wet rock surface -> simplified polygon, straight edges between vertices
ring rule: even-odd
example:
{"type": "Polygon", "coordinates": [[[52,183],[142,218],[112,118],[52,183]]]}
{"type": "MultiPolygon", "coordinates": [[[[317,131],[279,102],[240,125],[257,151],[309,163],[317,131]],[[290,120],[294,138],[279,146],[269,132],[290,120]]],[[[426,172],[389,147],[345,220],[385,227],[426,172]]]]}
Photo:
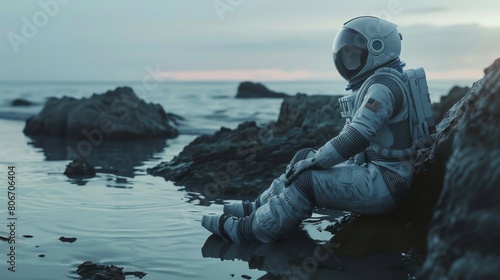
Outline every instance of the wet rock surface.
{"type": "Polygon", "coordinates": [[[23,131],[27,136],[53,136],[69,138],[84,139],[95,142],[99,142],[105,139],[123,140],[149,138],[173,138],[179,135],[175,126],[180,117],[172,114],[166,113],[160,105],[146,102],[136,96],[132,89],[128,87],[119,87],[114,90],[101,94],[94,94],[89,98],[77,99],[69,97],[51,98],[46,102],[41,112],[35,116],[29,118],[23,131]]]}
{"type": "Polygon", "coordinates": [[[222,195],[230,196],[235,194],[239,198],[243,196],[255,196],[268,186],[272,180],[284,171],[287,164],[298,150],[308,147],[318,148],[328,140],[337,135],[342,128],[344,123],[340,117],[338,101],[339,96],[308,96],[301,93],[293,97],[285,98],[282,104],[278,120],[265,127],[259,127],[253,122],[247,122],[240,125],[235,129],[222,128],[213,135],[204,135],[197,138],[182,150],[183,151],[170,162],[163,162],[157,166],[148,170],[151,175],[163,177],[196,192],[202,192],[208,199],[213,199],[222,195]]]}
{"type": "Polygon", "coordinates": [[[451,155],[447,164],[443,191],[435,208],[429,232],[428,253],[421,276],[422,279],[493,279],[500,275],[500,248],[498,238],[500,230],[500,207],[498,203],[500,196],[499,187],[500,175],[500,130],[497,126],[500,121],[500,58],[495,63],[487,69],[485,78],[475,84],[473,88],[459,104],[455,105],[449,126],[454,126],[456,133],[451,155]]]}
{"type": "Polygon", "coordinates": [[[133,272],[124,272],[124,267],[119,267],[112,265],[104,265],[99,263],[95,263],[90,261],[86,261],[78,266],[76,272],[80,277],[80,279],[87,280],[125,280],[128,275],[137,277],[141,280],[147,274],[139,271],[133,272]]]}
{"type": "Polygon", "coordinates": [[[262,84],[260,83],[247,82],[243,82],[238,86],[238,90],[235,98],[282,98],[289,97],[289,95],[284,93],[275,92],[270,90],[262,84]]]}

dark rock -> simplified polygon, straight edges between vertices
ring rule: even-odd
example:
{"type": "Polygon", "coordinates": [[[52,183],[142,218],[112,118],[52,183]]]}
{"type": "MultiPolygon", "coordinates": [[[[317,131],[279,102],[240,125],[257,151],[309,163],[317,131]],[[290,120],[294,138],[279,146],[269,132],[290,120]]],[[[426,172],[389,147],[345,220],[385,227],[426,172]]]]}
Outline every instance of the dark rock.
{"type": "Polygon", "coordinates": [[[84,280],[125,280],[127,275],[131,275],[137,277],[141,280],[147,273],[137,271],[135,272],[124,272],[124,267],[118,267],[113,265],[109,266],[96,263],[90,261],[86,261],[78,266],[76,273],[84,280]]]}
{"type": "Polygon", "coordinates": [[[38,257],[43,258],[47,255],[44,254],[39,254],[38,257]]]}
{"type": "Polygon", "coordinates": [[[96,174],[95,168],[82,157],[81,157],[74,159],[72,162],[67,165],[64,174],[70,178],[91,178],[95,176],[96,174]]]}
{"type": "Polygon", "coordinates": [[[318,148],[328,140],[337,135],[342,128],[344,123],[340,116],[338,101],[339,96],[308,96],[301,93],[293,97],[284,98],[278,120],[265,127],[259,127],[253,122],[247,122],[240,125],[234,130],[222,128],[213,135],[204,135],[197,138],[182,150],[183,151],[170,162],[163,162],[157,166],[148,170],[151,175],[163,177],[196,192],[202,192],[209,200],[214,200],[221,195],[254,196],[268,186],[276,176],[282,173],[286,165],[297,151],[303,148],[310,147],[318,148]]]}
{"type": "Polygon", "coordinates": [[[450,108],[466,95],[470,89],[469,87],[464,87],[454,86],[447,95],[442,96],[439,103],[432,104],[432,108],[435,121],[438,123],[441,121],[450,108]]]}
{"type": "Polygon", "coordinates": [[[238,86],[238,90],[236,95],[235,98],[282,98],[289,97],[289,94],[275,92],[270,90],[260,83],[244,82],[243,82],[238,86]]]}
{"type": "Polygon", "coordinates": [[[61,237],[58,239],[62,242],[67,243],[74,243],[77,239],[78,238],[72,237],[61,237]]]}
{"type": "Polygon", "coordinates": [[[20,106],[31,106],[36,104],[32,102],[24,99],[19,98],[14,100],[13,100],[11,104],[11,106],[17,107],[20,106]]]}
{"type": "Polygon", "coordinates": [[[498,241],[500,209],[499,203],[500,199],[499,185],[500,179],[500,132],[498,125],[500,117],[500,57],[494,64],[485,70],[486,76],[475,85],[462,101],[454,107],[452,120],[449,124],[454,123],[456,132],[451,156],[447,164],[443,190],[435,209],[430,227],[427,258],[421,275],[422,279],[494,279],[500,275],[500,248],[498,241]]]}
{"type": "Polygon", "coordinates": [[[31,235],[23,235],[24,238],[33,238],[33,236],[31,235]]]}
{"type": "Polygon", "coordinates": [[[77,99],[69,97],[57,98],[50,98],[46,103],[39,114],[28,119],[23,132],[29,136],[39,135],[81,139],[87,139],[96,145],[104,139],[126,140],[144,138],[172,138],[178,136],[178,132],[174,125],[181,117],[166,113],[160,105],[151,103],[147,104],[144,100],[138,98],[130,87],[119,87],[113,91],[109,91],[103,94],[94,94],[89,98],[77,99]]]}

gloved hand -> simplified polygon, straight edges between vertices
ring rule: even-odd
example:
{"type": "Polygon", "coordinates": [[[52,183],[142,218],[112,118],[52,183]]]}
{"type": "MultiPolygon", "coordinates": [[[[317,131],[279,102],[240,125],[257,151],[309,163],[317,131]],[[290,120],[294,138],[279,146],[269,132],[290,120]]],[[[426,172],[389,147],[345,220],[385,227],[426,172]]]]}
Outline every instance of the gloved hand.
{"type": "Polygon", "coordinates": [[[316,158],[312,158],[301,160],[298,162],[287,172],[286,177],[285,187],[288,187],[299,174],[306,170],[311,169],[319,169],[321,168],[319,164],[317,163],[316,158]]]}

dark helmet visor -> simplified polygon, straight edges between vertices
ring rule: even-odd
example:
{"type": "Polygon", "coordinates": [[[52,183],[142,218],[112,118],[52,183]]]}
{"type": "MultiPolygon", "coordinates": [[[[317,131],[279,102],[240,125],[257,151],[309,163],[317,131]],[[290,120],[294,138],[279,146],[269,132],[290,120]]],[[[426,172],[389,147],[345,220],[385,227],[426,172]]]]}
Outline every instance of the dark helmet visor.
{"type": "Polygon", "coordinates": [[[365,37],[358,32],[348,28],[343,28],[337,35],[334,41],[333,48],[333,59],[338,72],[342,77],[348,81],[362,69],[366,63],[369,52],[367,46],[367,41],[365,37]]]}

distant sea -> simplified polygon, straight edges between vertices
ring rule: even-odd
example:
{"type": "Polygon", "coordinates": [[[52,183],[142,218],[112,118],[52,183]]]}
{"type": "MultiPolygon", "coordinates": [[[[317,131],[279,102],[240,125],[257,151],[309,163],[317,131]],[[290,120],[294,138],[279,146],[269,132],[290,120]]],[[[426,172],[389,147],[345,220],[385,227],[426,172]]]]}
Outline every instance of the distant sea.
{"type": "MultiPolygon", "coordinates": [[[[213,133],[221,127],[235,128],[240,122],[251,121],[264,125],[277,118],[282,99],[234,99],[239,82],[165,82],[153,86],[145,86],[140,82],[0,82],[0,178],[3,188],[0,192],[0,236],[7,237],[13,235],[6,226],[8,213],[7,188],[8,166],[15,166],[15,211],[16,223],[15,234],[16,273],[8,271],[7,241],[0,241],[0,279],[79,279],[76,273],[77,266],[87,260],[124,267],[126,271],[142,271],[148,274],[144,279],[248,279],[286,279],[278,276],[293,278],[293,263],[299,263],[308,258],[306,251],[314,251],[316,243],[326,242],[332,235],[320,229],[332,223],[341,213],[325,213],[319,210],[301,226],[312,237],[292,254],[288,251],[295,246],[261,247],[257,246],[244,248],[260,258],[245,259],[244,251],[228,251],[229,247],[206,246],[205,242],[211,234],[200,226],[201,216],[208,213],[221,213],[224,200],[207,205],[201,201],[200,194],[190,192],[161,178],[148,175],[146,169],[171,159],[200,134],[213,133]],[[147,102],[160,103],[167,112],[178,114],[186,119],[180,129],[181,135],[174,139],[124,143],[107,143],[94,147],[88,159],[97,167],[110,166],[118,171],[114,173],[98,173],[95,177],[86,179],[71,179],[62,174],[67,164],[65,145],[59,142],[35,140],[22,134],[26,118],[39,112],[47,98],[67,96],[78,98],[88,98],[94,93],[102,93],[118,86],[130,86],[147,102]],[[36,104],[28,107],[12,107],[11,102],[20,97],[36,104]],[[78,239],[73,243],[62,243],[59,237],[73,237],[78,239]],[[233,261],[220,261],[223,254],[233,261]]],[[[331,256],[332,267],[320,267],[308,274],[306,279],[364,279],[375,274],[380,279],[409,279],[405,263],[400,253],[369,258],[356,259],[331,256]]],[[[264,84],[272,90],[292,94],[299,92],[308,94],[335,95],[345,94],[345,83],[336,81],[322,82],[269,82],[264,84]]],[[[435,102],[454,85],[472,85],[467,81],[430,81],[431,97],[435,102]]]]}
{"type": "MultiPolygon", "coordinates": [[[[89,97],[94,93],[102,93],[120,86],[129,86],[133,88],[138,96],[149,102],[161,104],[167,112],[171,112],[182,116],[189,120],[191,128],[201,131],[216,130],[222,126],[233,128],[239,123],[246,120],[254,120],[261,124],[266,123],[276,118],[281,100],[277,99],[268,99],[242,100],[234,99],[239,82],[185,82],[165,81],[151,85],[140,82],[28,82],[0,82],[0,119],[21,119],[39,112],[47,98],[67,96],[78,98],[89,97]],[[17,98],[27,99],[38,105],[28,107],[11,107],[10,103],[17,98]]],[[[272,90],[293,95],[299,92],[311,95],[341,95],[348,94],[345,90],[346,83],[342,81],[300,81],[296,82],[264,82],[263,84],[272,90]]],[[[429,85],[432,102],[438,102],[440,97],[448,93],[453,85],[470,86],[473,81],[455,80],[457,81],[429,81],[429,85]]]]}

